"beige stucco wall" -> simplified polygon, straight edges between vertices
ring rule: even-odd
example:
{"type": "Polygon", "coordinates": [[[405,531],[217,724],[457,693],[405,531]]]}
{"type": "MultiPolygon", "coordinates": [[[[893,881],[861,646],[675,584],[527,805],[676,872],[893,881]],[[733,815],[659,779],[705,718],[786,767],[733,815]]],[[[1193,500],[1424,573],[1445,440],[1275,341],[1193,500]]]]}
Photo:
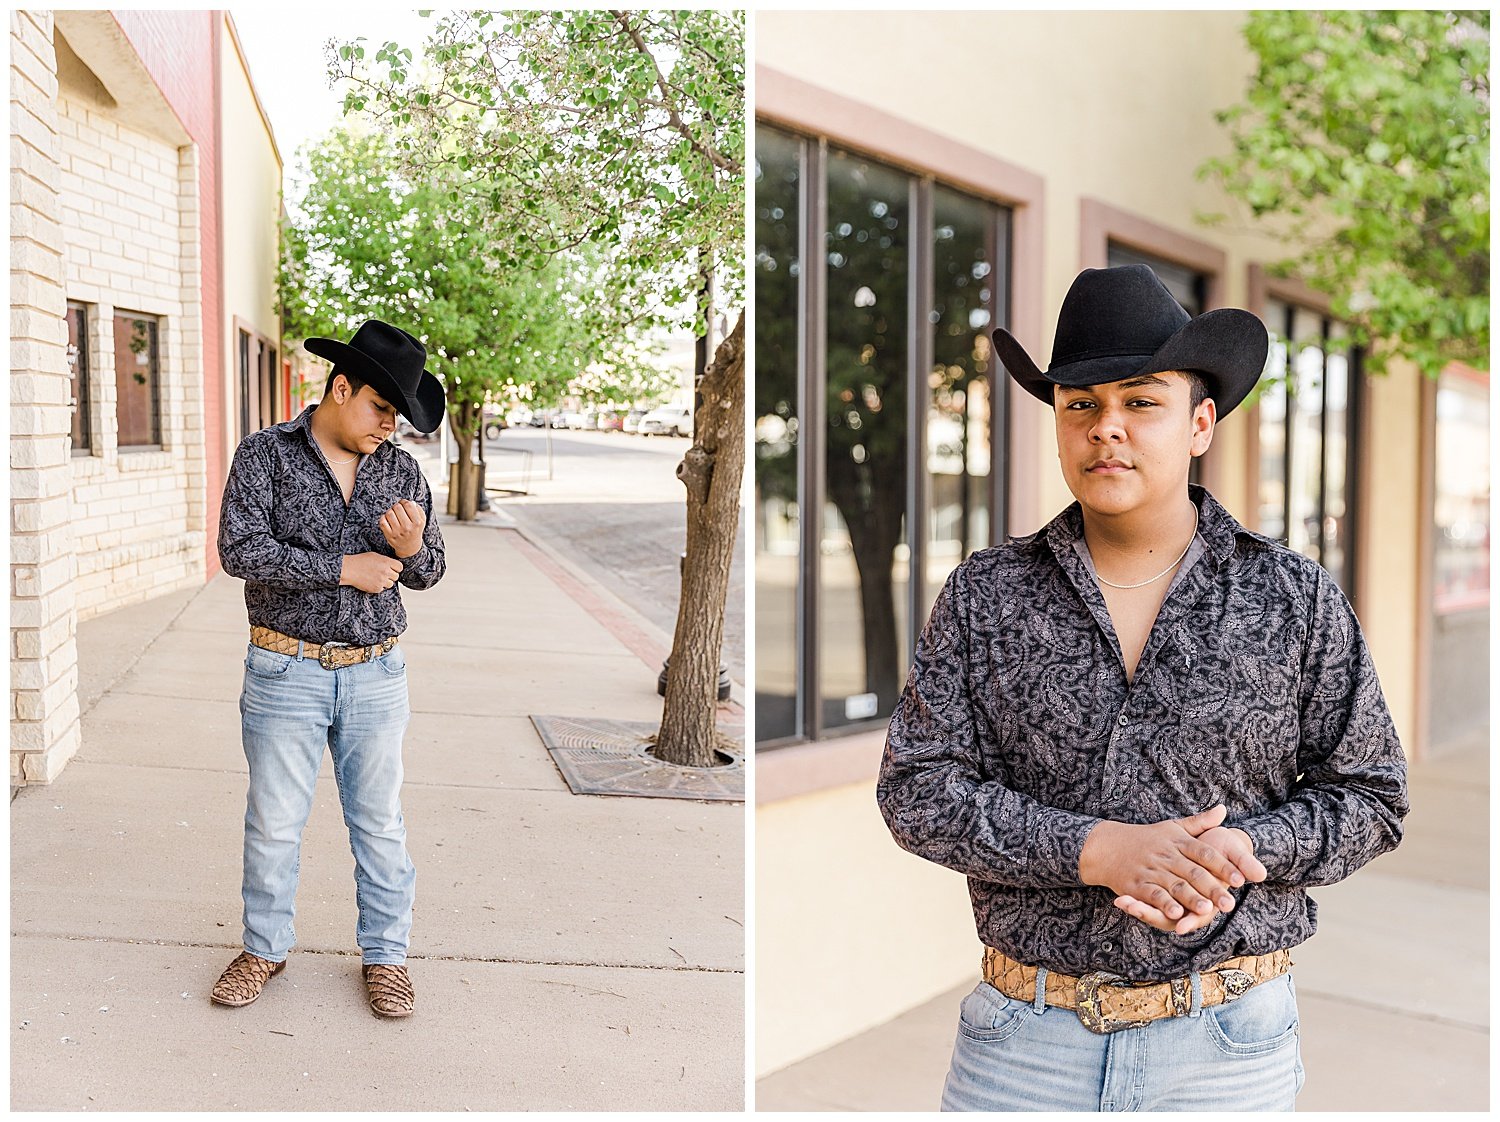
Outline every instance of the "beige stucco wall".
{"type": "MultiPolygon", "coordinates": [[[[1223,298],[1230,307],[1248,304],[1248,266],[1285,257],[1284,247],[1240,228],[1211,229],[1194,222],[1195,213],[1226,210],[1227,200],[1194,173],[1203,160],[1228,148],[1212,112],[1239,99],[1252,66],[1240,37],[1241,12],[946,13],[760,12],[756,18],[756,62],[938,132],[1044,177],[1043,345],[1034,357],[1046,364],[1058,307],[1081,265],[1080,206],[1086,196],[1213,245],[1227,253],[1223,298]]],[[[874,807],[872,780],[760,806],[756,812],[756,1074],[765,1074],[870,1028],[976,975],[973,925],[963,878],[897,850],[874,807]]],[[[1362,499],[1378,512],[1365,553],[1370,593],[1362,618],[1400,733],[1410,745],[1414,719],[1415,664],[1418,389],[1408,370],[1371,386],[1371,490],[1362,499]]],[[[1238,518],[1251,518],[1253,487],[1246,471],[1247,411],[1222,423],[1213,449],[1221,464],[1216,494],[1238,518]]],[[[1020,394],[1016,408],[1033,412],[1039,458],[1030,472],[1041,523],[1072,500],[1056,465],[1052,415],[1020,394]]]]}
{"type": "Polygon", "coordinates": [[[892,842],[877,808],[873,780],[762,806],[756,813],[755,870],[755,1056],[757,1076],[775,1071],[944,992],[977,970],[980,952],[963,877],[899,850],[892,842]]]}
{"type": "Polygon", "coordinates": [[[238,412],[237,394],[239,354],[236,317],[276,344],[280,363],[280,320],[275,308],[279,235],[277,223],[281,208],[282,162],[268,123],[251,85],[251,76],[229,16],[224,13],[224,32],[220,37],[222,168],[220,179],[223,206],[220,226],[223,268],[224,333],[224,464],[229,463],[237,442],[238,412]]]}
{"type": "Polygon", "coordinates": [[[76,570],[73,591],[79,620],[204,579],[202,505],[193,501],[203,489],[197,199],[197,153],[183,134],[144,132],[120,106],[161,99],[144,70],[118,69],[103,76],[106,95],[75,64],[59,88],[57,108],[66,295],[88,305],[87,340],[90,362],[91,450],[71,456],[73,544],[76,570]],[[158,317],[160,448],[120,450],[117,443],[114,319],[117,310],[158,317]]]}

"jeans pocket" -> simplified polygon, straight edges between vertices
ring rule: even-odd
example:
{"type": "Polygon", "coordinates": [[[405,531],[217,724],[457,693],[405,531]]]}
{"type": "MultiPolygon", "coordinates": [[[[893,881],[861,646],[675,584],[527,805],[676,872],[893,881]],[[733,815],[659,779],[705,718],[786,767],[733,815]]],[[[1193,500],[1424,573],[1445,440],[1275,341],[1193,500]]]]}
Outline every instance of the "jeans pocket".
{"type": "Polygon", "coordinates": [[[294,656],[266,650],[251,643],[247,648],[245,668],[249,673],[259,678],[270,680],[280,679],[286,675],[294,660],[294,656]]]}
{"type": "Polygon", "coordinates": [[[1007,1040],[1021,1028],[1033,1008],[1030,1004],[1007,997],[988,983],[982,982],[963,1000],[960,1008],[959,1031],[969,1039],[982,1043],[993,1043],[1007,1040]]]}
{"type": "Polygon", "coordinates": [[[1252,1056],[1276,1051],[1297,1040],[1299,1024],[1295,995],[1289,974],[1255,986],[1239,999],[1203,1010],[1203,1021],[1211,1041],[1224,1054],[1239,1056],[1252,1056]]]}
{"type": "Polygon", "coordinates": [[[398,644],[385,655],[374,660],[375,664],[388,674],[392,676],[404,675],[406,666],[404,652],[398,644]]]}

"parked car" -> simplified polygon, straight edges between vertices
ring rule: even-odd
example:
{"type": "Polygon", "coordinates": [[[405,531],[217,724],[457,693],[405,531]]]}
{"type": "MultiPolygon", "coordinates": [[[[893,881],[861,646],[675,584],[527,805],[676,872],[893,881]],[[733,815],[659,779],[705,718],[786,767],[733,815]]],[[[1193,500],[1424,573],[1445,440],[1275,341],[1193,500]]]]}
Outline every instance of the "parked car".
{"type": "Polygon", "coordinates": [[[482,431],[484,440],[498,440],[506,426],[500,418],[492,417],[484,419],[482,431]]]}
{"type": "Polygon", "coordinates": [[[533,424],[533,411],[526,406],[518,406],[509,411],[506,417],[507,424],[511,427],[527,427],[533,424]]]}
{"type": "Polygon", "coordinates": [[[692,416],[690,410],[682,406],[666,406],[647,413],[640,421],[639,432],[644,435],[653,435],[662,434],[680,436],[690,435],[692,431],[692,416]]]}
{"type": "Polygon", "coordinates": [[[638,433],[641,419],[645,416],[646,410],[632,409],[624,416],[622,424],[622,431],[626,433],[638,433]]]}
{"type": "Polygon", "coordinates": [[[572,429],[581,427],[581,420],[576,412],[569,410],[562,410],[553,416],[549,426],[554,429],[572,429]]]}
{"type": "Polygon", "coordinates": [[[533,411],[529,423],[532,428],[542,428],[547,427],[548,421],[548,416],[546,412],[538,411],[533,411]]]}
{"type": "Polygon", "coordinates": [[[623,431],[624,414],[616,411],[601,411],[598,415],[598,431],[623,431]]]}
{"type": "Polygon", "coordinates": [[[590,409],[584,411],[581,415],[581,429],[588,431],[598,430],[598,420],[599,414],[595,411],[590,409]]]}

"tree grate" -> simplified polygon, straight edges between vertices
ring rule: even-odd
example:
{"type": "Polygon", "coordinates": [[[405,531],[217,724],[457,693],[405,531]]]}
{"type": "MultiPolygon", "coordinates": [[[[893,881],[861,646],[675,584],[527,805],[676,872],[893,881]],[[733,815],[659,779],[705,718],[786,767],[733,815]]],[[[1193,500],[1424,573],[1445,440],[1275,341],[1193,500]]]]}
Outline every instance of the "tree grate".
{"type": "Polygon", "coordinates": [[[730,742],[721,737],[722,753],[730,762],[711,768],[682,767],[661,761],[649,754],[650,738],[659,730],[657,723],[586,717],[582,718],[532,715],[530,719],[562,776],[575,794],[671,798],[707,801],[743,802],[745,798],[745,774],[742,740],[730,742]]]}

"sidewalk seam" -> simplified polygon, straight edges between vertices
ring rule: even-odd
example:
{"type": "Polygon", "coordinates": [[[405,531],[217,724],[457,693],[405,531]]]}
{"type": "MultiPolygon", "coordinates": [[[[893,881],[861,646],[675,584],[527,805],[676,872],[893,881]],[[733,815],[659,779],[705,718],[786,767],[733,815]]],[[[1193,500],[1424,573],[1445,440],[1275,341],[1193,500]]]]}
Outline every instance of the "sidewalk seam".
{"type": "MultiPolygon", "coordinates": [[[[697,965],[656,965],[639,963],[599,962],[472,956],[407,954],[407,962],[448,962],[634,970],[735,975],[745,973],[744,968],[697,965]]],[[[243,949],[240,943],[211,943],[171,940],[136,940],[61,933],[15,932],[12,937],[119,945],[149,946],[228,951],[243,949]]],[[[360,951],[325,950],[296,948],[291,955],[345,958],[360,958],[360,951]]]]}

